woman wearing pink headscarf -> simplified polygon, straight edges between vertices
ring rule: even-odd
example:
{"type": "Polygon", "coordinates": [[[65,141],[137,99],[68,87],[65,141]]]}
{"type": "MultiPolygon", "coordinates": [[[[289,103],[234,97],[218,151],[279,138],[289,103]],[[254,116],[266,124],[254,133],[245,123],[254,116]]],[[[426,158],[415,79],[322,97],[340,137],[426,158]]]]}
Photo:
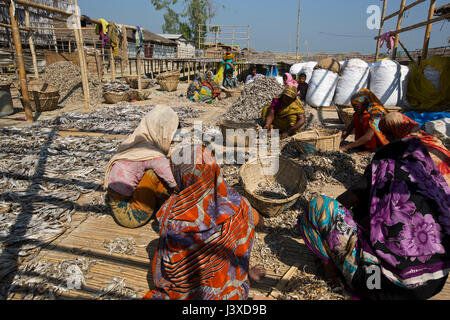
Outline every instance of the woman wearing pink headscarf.
{"type": "Polygon", "coordinates": [[[293,86],[297,88],[298,88],[298,84],[297,81],[295,81],[290,73],[285,73],[283,77],[285,87],[289,87],[293,86]]]}

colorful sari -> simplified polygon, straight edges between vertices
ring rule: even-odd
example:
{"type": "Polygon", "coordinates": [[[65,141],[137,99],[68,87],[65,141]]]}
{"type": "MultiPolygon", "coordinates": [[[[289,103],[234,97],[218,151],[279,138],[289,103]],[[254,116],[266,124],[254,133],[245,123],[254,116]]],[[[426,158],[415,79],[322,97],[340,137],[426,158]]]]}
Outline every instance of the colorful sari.
{"type": "Polygon", "coordinates": [[[356,112],[353,118],[355,130],[355,140],[359,139],[365,135],[370,128],[376,135],[364,146],[369,150],[375,149],[387,144],[389,142],[379,128],[379,123],[382,117],[388,113],[388,112],[383,106],[380,100],[368,89],[362,89],[355,94],[351,99],[351,102],[354,107],[359,107],[364,105],[368,106],[360,113],[356,112]]]}
{"type": "MultiPolygon", "coordinates": [[[[275,111],[275,118],[272,124],[277,129],[282,131],[286,131],[293,127],[297,123],[298,115],[306,114],[303,105],[303,104],[297,96],[297,88],[292,86],[284,90],[283,95],[287,95],[293,99],[295,96],[295,101],[287,107],[283,108],[282,102],[280,98],[273,99],[272,104],[268,105],[263,108],[262,117],[264,123],[265,123],[270,110],[275,111]]],[[[300,131],[301,127],[297,130],[300,131]]]]}
{"type": "Polygon", "coordinates": [[[143,226],[148,223],[154,214],[169,197],[169,193],[163,183],[153,170],[148,170],[144,175],[134,192],[131,198],[119,194],[119,193],[109,190],[106,198],[106,203],[110,207],[116,223],[125,228],[138,228],[143,226]]]}
{"type": "Polygon", "coordinates": [[[380,129],[391,141],[411,137],[418,137],[425,145],[431,157],[440,171],[449,186],[450,186],[450,153],[444,145],[442,141],[420,129],[420,127],[418,123],[406,116],[397,112],[393,112],[384,117],[380,123],[380,129]]]}
{"type": "Polygon", "coordinates": [[[204,300],[246,300],[249,292],[249,281],[248,276],[250,255],[253,244],[256,212],[245,198],[226,184],[214,157],[209,149],[201,146],[190,146],[174,152],[172,163],[178,163],[174,155],[184,157],[189,154],[192,164],[173,165],[173,171],[181,192],[177,195],[172,195],[156,215],[160,225],[160,239],[152,266],[155,289],[147,293],[143,299],[204,300]]]}
{"type": "Polygon", "coordinates": [[[311,202],[309,209],[299,220],[299,227],[303,238],[308,247],[319,257],[326,262],[334,264],[350,289],[360,297],[371,299],[427,299],[439,293],[445,284],[450,268],[450,189],[419,139],[411,138],[391,143],[377,152],[371,165],[367,168],[363,185],[353,190],[360,200],[363,210],[359,212],[346,209],[335,200],[324,197],[320,197],[311,202]],[[368,285],[374,270],[379,270],[381,287],[369,289],[368,285]],[[364,228],[360,222],[369,219],[369,229],[364,228]]]}
{"type": "Polygon", "coordinates": [[[198,102],[203,102],[208,103],[212,102],[213,98],[213,90],[211,86],[206,81],[206,76],[204,73],[200,73],[196,79],[192,82],[188,88],[187,96],[191,101],[198,102]]]}

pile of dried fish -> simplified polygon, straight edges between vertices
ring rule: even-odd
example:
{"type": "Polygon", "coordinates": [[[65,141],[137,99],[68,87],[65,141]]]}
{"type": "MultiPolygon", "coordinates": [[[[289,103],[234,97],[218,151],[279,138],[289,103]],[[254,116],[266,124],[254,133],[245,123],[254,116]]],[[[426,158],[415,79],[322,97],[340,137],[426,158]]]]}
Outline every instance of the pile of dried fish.
{"type": "MultiPolygon", "coordinates": [[[[35,127],[55,127],[60,130],[75,129],[82,131],[97,132],[109,134],[118,134],[129,135],[136,129],[143,117],[155,107],[149,105],[141,106],[125,105],[127,106],[112,106],[99,109],[94,112],[86,113],[78,112],[64,113],[56,118],[43,120],[36,122],[35,127]]],[[[190,125],[186,123],[187,119],[199,118],[199,111],[189,106],[185,107],[173,107],[174,111],[178,114],[181,126],[185,127],[190,125]]]]}
{"type": "MultiPolygon", "coordinates": [[[[69,104],[76,104],[84,101],[83,89],[81,79],[81,71],[79,67],[70,62],[58,62],[49,66],[45,69],[45,73],[43,77],[43,80],[48,83],[59,87],[60,91],[59,93],[61,97],[60,103],[64,105],[69,104]]],[[[103,93],[101,83],[97,80],[93,78],[88,73],[88,78],[90,93],[90,98],[93,103],[101,103],[103,100],[103,93]]]]}
{"type": "Polygon", "coordinates": [[[127,84],[123,83],[119,81],[115,81],[117,82],[107,82],[103,84],[103,91],[106,92],[115,92],[119,93],[122,92],[126,92],[130,91],[130,86],[127,84]]]}
{"type": "Polygon", "coordinates": [[[136,243],[133,238],[122,239],[120,238],[116,238],[113,240],[104,240],[103,244],[104,248],[108,250],[111,255],[114,253],[119,254],[133,255],[132,256],[136,255],[136,248],[135,250],[136,243]]]}
{"type": "Polygon", "coordinates": [[[100,300],[130,300],[137,299],[140,291],[127,286],[125,279],[121,279],[114,277],[111,282],[106,283],[107,286],[103,289],[101,293],[96,296],[95,299],[100,300]]]}
{"type": "Polygon", "coordinates": [[[262,76],[258,78],[253,82],[245,86],[240,97],[228,110],[222,118],[228,120],[249,121],[261,119],[262,110],[264,106],[271,103],[274,98],[280,95],[283,91],[283,86],[279,84],[275,78],[262,76]]]}
{"type": "Polygon", "coordinates": [[[271,182],[267,181],[263,181],[258,184],[258,188],[253,192],[257,195],[268,199],[280,200],[285,199],[290,197],[291,195],[287,187],[275,181],[271,182]]]}
{"type": "Polygon", "coordinates": [[[283,290],[283,294],[278,297],[278,300],[343,300],[346,298],[338,292],[342,293],[343,289],[339,287],[332,289],[329,284],[315,275],[304,272],[305,271],[298,270],[295,276],[290,281],[283,290]]]}
{"type": "Polygon", "coordinates": [[[17,273],[14,278],[11,286],[8,292],[8,298],[11,299],[17,294],[22,295],[24,300],[54,300],[61,297],[64,293],[73,290],[82,290],[86,283],[86,275],[90,272],[90,268],[97,262],[83,258],[78,258],[71,260],[64,260],[58,263],[53,263],[46,261],[41,261],[24,264],[20,266],[17,273]]]}

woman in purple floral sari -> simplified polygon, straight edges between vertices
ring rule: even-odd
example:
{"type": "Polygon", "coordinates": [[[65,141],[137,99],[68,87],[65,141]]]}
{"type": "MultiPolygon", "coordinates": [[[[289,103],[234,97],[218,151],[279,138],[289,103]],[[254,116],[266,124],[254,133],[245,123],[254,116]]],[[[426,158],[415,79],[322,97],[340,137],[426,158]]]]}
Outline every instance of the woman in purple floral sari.
{"type": "Polygon", "coordinates": [[[357,297],[371,299],[427,299],[439,293],[445,285],[450,267],[450,189],[424,146],[417,137],[391,143],[377,152],[371,164],[367,168],[362,182],[342,195],[336,200],[325,197],[318,197],[311,202],[309,209],[299,220],[299,227],[306,244],[324,261],[325,265],[332,266],[346,283],[348,289],[357,297]]]}

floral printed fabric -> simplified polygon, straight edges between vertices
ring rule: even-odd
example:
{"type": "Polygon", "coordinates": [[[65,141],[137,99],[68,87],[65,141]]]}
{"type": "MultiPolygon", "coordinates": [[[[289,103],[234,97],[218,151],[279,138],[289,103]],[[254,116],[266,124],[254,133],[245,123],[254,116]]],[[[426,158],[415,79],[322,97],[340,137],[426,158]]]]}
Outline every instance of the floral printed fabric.
{"type": "Polygon", "coordinates": [[[396,284],[407,287],[417,287],[430,280],[440,279],[448,274],[450,263],[449,257],[450,211],[450,191],[447,184],[422,143],[418,138],[410,138],[390,144],[376,154],[370,168],[371,172],[372,184],[370,207],[370,234],[362,239],[368,239],[366,245],[373,249],[372,253],[379,257],[383,273],[387,278],[396,284]]]}
{"type": "Polygon", "coordinates": [[[448,275],[450,267],[449,245],[450,225],[450,189],[419,138],[410,138],[391,143],[377,152],[371,165],[367,168],[365,176],[369,181],[367,192],[371,194],[366,216],[370,222],[370,228],[366,230],[354,221],[352,212],[339,206],[336,200],[325,199],[324,211],[317,210],[317,199],[312,202],[308,211],[299,219],[299,226],[303,238],[312,251],[326,261],[332,261],[344,276],[349,285],[356,270],[361,267],[374,264],[380,267],[384,277],[393,284],[405,288],[418,288],[425,285],[428,281],[443,279],[448,275]]]}

